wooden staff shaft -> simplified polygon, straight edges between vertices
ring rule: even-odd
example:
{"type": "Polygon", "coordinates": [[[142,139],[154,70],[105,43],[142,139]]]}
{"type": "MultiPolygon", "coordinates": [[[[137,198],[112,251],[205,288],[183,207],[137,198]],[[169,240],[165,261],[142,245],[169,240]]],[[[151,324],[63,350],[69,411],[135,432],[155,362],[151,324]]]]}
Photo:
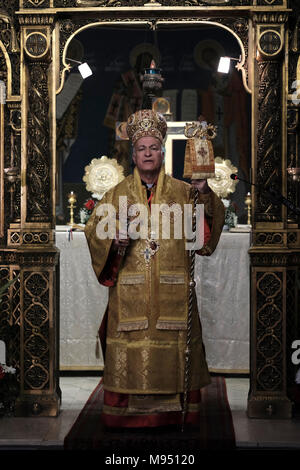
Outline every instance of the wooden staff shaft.
{"type": "MultiPolygon", "coordinates": [[[[191,348],[190,348],[192,328],[192,319],[194,304],[194,291],[195,283],[194,279],[195,263],[195,250],[190,250],[190,271],[189,292],[188,315],[187,322],[185,356],[184,381],[183,403],[182,418],[182,433],[184,430],[185,420],[188,406],[187,399],[190,381],[190,358],[191,348]]],[[[194,202],[192,224],[192,229],[194,234],[194,238],[193,242],[195,242],[196,234],[196,209],[198,201],[198,190],[194,188],[194,202]]]]}

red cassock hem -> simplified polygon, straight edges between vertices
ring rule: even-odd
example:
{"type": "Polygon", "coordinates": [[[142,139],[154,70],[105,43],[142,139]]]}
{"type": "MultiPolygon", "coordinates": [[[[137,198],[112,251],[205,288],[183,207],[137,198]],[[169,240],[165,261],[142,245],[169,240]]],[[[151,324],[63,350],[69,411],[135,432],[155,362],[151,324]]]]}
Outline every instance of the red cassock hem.
{"type": "MultiPolygon", "coordinates": [[[[171,411],[169,412],[162,412],[145,415],[115,415],[103,412],[101,416],[103,424],[108,427],[130,427],[134,428],[166,426],[173,425],[182,425],[182,412],[178,411],[171,411]]],[[[104,390],[104,404],[112,407],[121,408],[127,408],[128,404],[128,395],[108,391],[104,390]]],[[[199,411],[191,412],[193,411],[187,411],[185,418],[185,424],[195,425],[199,424],[200,415],[199,411]]],[[[201,402],[201,391],[199,390],[188,392],[188,403],[196,404],[201,402]]]]}
{"type": "MultiPolygon", "coordinates": [[[[133,428],[154,427],[174,425],[182,425],[182,412],[166,412],[153,415],[120,416],[110,415],[103,412],[101,417],[103,424],[108,427],[127,427],[133,428]]],[[[200,412],[188,412],[185,417],[185,424],[194,425],[199,424],[200,416],[200,412]]]]}

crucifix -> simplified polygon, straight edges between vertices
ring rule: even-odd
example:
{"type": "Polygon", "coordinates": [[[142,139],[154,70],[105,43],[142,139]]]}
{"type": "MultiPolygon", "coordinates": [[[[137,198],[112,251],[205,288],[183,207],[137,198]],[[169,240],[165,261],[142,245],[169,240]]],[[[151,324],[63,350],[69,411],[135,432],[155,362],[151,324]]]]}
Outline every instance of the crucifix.
{"type": "Polygon", "coordinates": [[[37,57],[44,53],[46,49],[47,45],[47,40],[45,36],[41,33],[37,33],[33,32],[35,33],[31,33],[27,36],[26,43],[26,48],[29,53],[35,57],[37,57]]]}
{"type": "Polygon", "coordinates": [[[149,239],[148,238],[144,241],[146,241],[146,248],[143,250],[141,250],[141,254],[143,254],[143,256],[147,265],[149,264],[151,257],[153,257],[155,254],[159,249],[160,245],[158,241],[159,240],[149,239]]]}
{"type": "Polygon", "coordinates": [[[203,148],[201,148],[197,153],[202,157],[204,157],[207,153],[207,151],[203,148]]]}
{"type": "Polygon", "coordinates": [[[148,261],[149,263],[152,254],[149,248],[147,246],[144,251],[143,249],[144,258],[147,264],[148,261]]]}

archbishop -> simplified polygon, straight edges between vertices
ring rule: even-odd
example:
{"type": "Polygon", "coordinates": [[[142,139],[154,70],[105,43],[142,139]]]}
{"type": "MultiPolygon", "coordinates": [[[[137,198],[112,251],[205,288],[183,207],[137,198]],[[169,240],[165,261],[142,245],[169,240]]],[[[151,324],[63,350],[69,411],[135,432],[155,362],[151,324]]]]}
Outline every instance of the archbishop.
{"type": "Polygon", "coordinates": [[[204,205],[204,222],[196,229],[204,231],[204,245],[197,250],[197,255],[209,256],[213,253],[218,243],[224,222],[224,207],[222,202],[208,186],[206,180],[192,180],[192,185],[165,174],[163,143],[168,128],[163,116],[151,110],[141,110],[128,117],[127,132],[133,147],[134,172],[107,192],[94,210],[85,228],[85,232],[91,255],[93,269],[100,283],[109,287],[109,299],[107,309],[99,330],[104,358],[103,384],[104,388],[103,423],[109,427],[127,427],[138,428],[181,424],[184,391],[187,397],[185,423],[198,424],[201,401],[201,388],[211,383],[206,361],[196,297],[194,287],[190,286],[190,256],[184,229],[181,238],[173,234],[179,223],[183,223],[184,217],[178,222],[178,212],[184,213],[185,205],[194,204],[194,191],[198,191],[198,203],[204,205]],[[99,237],[99,223],[103,218],[102,204],[113,206],[116,217],[116,231],[114,237],[99,237]],[[125,233],[120,218],[125,209],[128,216],[126,227],[133,224],[135,218],[143,213],[149,223],[144,225],[144,236],[132,237],[125,233]],[[185,356],[190,292],[192,288],[191,323],[188,390],[185,392],[185,356]],[[154,205],[162,207],[158,230],[152,230],[151,221],[154,205]],[[164,236],[162,228],[163,216],[169,214],[170,236],[164,236]],[[140,213],[132,211],[129,207],[140,207],[140,213]],[[120,206],[120,201],[126,201],[127,207],[120,206]]]}

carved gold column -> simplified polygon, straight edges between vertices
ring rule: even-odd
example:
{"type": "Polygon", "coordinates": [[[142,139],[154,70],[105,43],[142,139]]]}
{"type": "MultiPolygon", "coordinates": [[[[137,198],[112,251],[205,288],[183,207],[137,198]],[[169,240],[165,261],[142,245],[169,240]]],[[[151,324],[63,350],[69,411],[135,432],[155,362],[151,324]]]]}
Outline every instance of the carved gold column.
{"type": "Polygon", "coordinates": [[[10,238],[9,243],[15,245],[14,258],[20,269],[21,294],[20,299],[20,394],[16,403],[16,415],[21,416],[39,415],[44,416],[57,416],[60,405],[60,391],[58,382],[59,360],[58,308],[59,288],[58,284],[59,280],[58,269],[59,253],[54,244],[54,204],[55,138],[53,121],[55,117],[54,71],[52,45],[52,33],[53,17],[49,16],[30,15],[20,17],[21,33],[21,69],[22,77],[21,86],[22,108],[22,142],[21,183],[22,187],[20,228],[14,232],[19,234],[18,244],[12,242],[14,227],[9,230],[10,238]]]}
{"type": "MultiPolygon", "coordinates": [[[[300,308],[300,263],[299,259],[300,235],[300,218],[291,211],[289,209],[287,213],[288,233],[288,245],[294,252],[291,264],[288,270],[287,287],[287,384],[289,395],[294,402],[296,400],[299,407],[299,400],[295,385],[295,376],[299,365],[295,364],[291,361],[291,357],[294,350],[291,346],[295,340],[299,340],[300,336],[300,320],[299,316],[300,308]]],[[[299,2],[294,2],[293,7],[293,13],[290,17],[288,28],[288,65],[287,69],[288,75],[287,126],[287,167],[300,167],[300,142],[299,138],[300,134],[300,123],[299,119],[300,99],[300,33],[299,24],[300,6],[299,2]]],[[[287,197],[298,207],[300,207],[300,183],[293,181],[289,176],[287,179],[287,197]]]]}
{"type": "MultiPolygon", "coordinates": [[[[256,190],[254,195],[253,214],[253,244],[250,250],[251,270],[251,382],[248,403],[248,416],[252,418],[290,418],[292,411],[292,404],[287,395],[287,322],[288,304],[288,286],[295,290],[296,284],[291,285],[290,271],[293,264],[294,252],[289,246],[288,239],[289,232],[286,207],[271,200],[263,193],[256,190]]],[[[286,13],[268,13],[264,12],[255,14],[254,21],[256,48],[255,81],[257,85],[254,90],[253,99],[254,114],[253,121],[254,162],[253,179],[255,183],[267,188],[272,188],[286,196],[287,182],[286,168],[287,164],[287,145],[286,106],[287,102],[285,56],[286,46],[286,22],[288,18],[286,13]]]]}
{"type": "MultiPolygon", "coordinates": [[[[18,6],[18,1],[6,2],[2,1],[0,11],[0,79],[5,85],[5,100],[1,103],[0,162],[0,286],[19,275],[19,266],[15,261],[14,250],[9,248],[7,241],[9,228],[12,223],[19,227],[20,217],[20,199],[21,143],[20,139],[21,131],[20,109],[21,105],[20,90],[20,60],[19,37],[19,24],[14,12],[18,6]]],[[[19,279],[4,293],[1,304],[0,327],[0,337],[6,344],[6,363],[16,368],[16,377],[18,382],[20,375],[20,327],[20,283],[19,279]]],[[[20,238],[18,232],[16,242],[20,238]]]]}

